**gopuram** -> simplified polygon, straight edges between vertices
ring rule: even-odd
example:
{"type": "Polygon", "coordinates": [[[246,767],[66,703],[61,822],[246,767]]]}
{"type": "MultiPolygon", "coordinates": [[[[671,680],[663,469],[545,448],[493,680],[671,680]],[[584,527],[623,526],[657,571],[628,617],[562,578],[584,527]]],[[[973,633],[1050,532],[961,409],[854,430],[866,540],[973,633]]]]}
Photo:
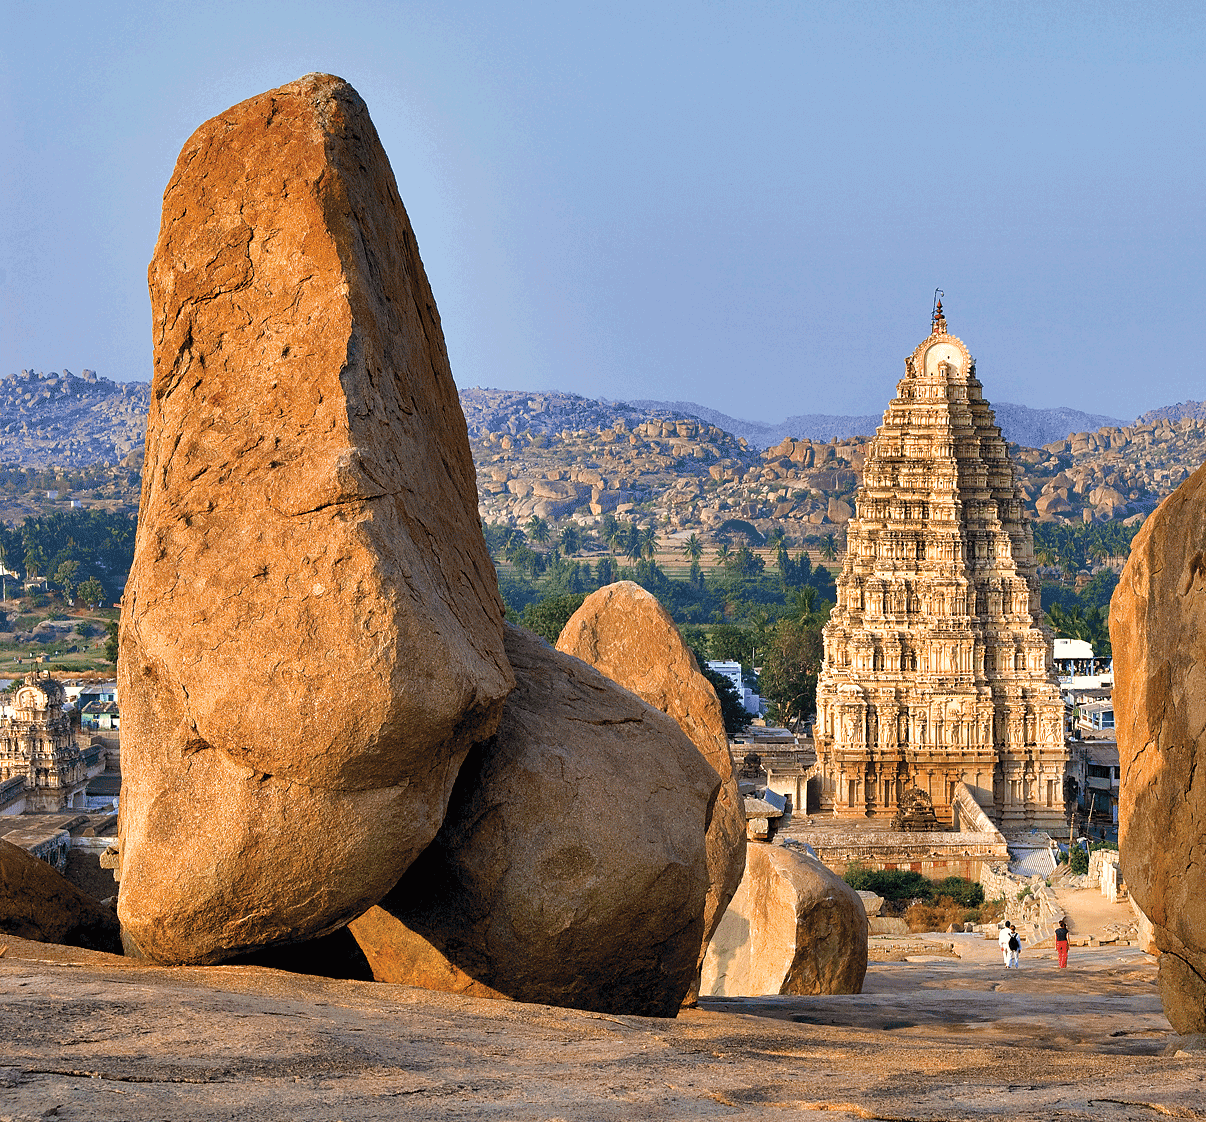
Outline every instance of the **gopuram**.
{"type": "Polygon", "coordinates": [[[88,779],[86,767],[72,728],[69,715],[63,712],[64,692],[62,684],[44,672],[35,670],[26,676],[16,692],[13,717],[0,717],[0,783],[23,776],[26,786],[25,808],[29,811],[55,811],[84,805],[84,794],[88,779]]]}
{"type": "Polygon", "coordinates": [[[837,585],[837,603],[824,630],[824,660],[817,688],[816,744],[821,781],[820,811],[841,819],[870,819],[888,828],[920,791],[927,796],[941,830],[952,828],[956,786],[961,780],[997,827],[1004,831],[1065,828],[1063,704],[1052,671],[1050,633],[1042,623],[1032,530],[1000,430],[976,377],[975,363],[962,341],[948,333],[940,300],[933,314],[932,332],[905,361],[905,373],[879,427],[848,529],[847,554],[837,585]]]}

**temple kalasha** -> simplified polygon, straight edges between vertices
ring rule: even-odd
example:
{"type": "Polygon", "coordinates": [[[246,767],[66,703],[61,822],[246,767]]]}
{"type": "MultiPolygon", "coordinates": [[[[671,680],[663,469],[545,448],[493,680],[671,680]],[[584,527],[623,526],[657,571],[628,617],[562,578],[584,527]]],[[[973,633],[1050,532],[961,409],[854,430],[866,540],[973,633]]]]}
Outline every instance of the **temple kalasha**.
{"type": "Polygon", "coordinates": [[[1051,665],[1051,635],[1042,622],[1031,527],[1003,438],[976,376],[975,362],[963,342],[949,333],[940,301],[936,304],[931,333],[905,361],[905,374],[878,430],[848,529],[846,560],[837,583],[837,603],[824,630],[824,664],[819,677],[815,737],[821,781],[821,811],[843,818],[898,825],[921,806],[939,830],[951,828],[956,785],[962,780],[992,821],[1003,831],[1064,829],[1065,748],[1062,703],[1051,665]]]}

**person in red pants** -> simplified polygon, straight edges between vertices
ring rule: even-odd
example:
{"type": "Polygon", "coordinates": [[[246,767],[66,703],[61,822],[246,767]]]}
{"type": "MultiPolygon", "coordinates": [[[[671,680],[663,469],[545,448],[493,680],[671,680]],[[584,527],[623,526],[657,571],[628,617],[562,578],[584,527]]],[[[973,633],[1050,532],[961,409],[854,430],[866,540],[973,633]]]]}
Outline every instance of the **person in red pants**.
{"type": "Polygon", "coordinates": [[[1069,944],[1066,918],[1061,918],[1055,931],[1055,937],[1059,968],[1067,968],[1069,944]]]}

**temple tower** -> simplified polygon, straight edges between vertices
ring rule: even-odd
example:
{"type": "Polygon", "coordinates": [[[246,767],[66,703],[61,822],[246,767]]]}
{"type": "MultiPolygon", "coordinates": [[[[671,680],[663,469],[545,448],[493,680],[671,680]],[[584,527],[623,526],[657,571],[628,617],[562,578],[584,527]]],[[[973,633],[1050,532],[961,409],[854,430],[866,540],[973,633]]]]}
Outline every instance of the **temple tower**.
{"type": "Polygon", "coordinates": [[[62,685],[46,673],[35,670],[26,676],[16,692],[13,717],[0,717],[0,782],[19,776],[26,777],[26,808],[32,811],[53,811],[84,806],[87,772],[68,715],[63,712],[64,692],[62,685]]]}
{"type": "Polygon", "coordinates": [[[822,809],[837,817],[891,822],[903,797],[919,789],[929,796],[940,824],[951,826],[955,785],[961,780],[1002,830],[1065,828],[1063,785],[1066,761],[1062,703],[1051,665],[1051,637],[1041,619],[1032,530],[1003,438],[977,381],[974,361],[962,341],[948,333],[940,301],[934,311],[932,332],[905,361],[905,373],[875,438],[848,529],[847,554],[837,585],[837,603],[824,630],[824,661],[817,689],[816,745],[822,772],[822,809]]]}

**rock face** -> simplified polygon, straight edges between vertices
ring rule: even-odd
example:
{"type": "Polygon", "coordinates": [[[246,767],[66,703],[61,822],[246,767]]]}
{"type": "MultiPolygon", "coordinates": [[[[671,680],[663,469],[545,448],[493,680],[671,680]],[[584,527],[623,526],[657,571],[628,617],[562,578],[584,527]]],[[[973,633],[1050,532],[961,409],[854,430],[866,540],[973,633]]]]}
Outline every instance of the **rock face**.
{"type": "Polygon", "coordinates": [[[306,940],[338,928],[381,898],[437,832],[461,761],[471,744],[492,734],[513,681],[502,647],[502,606],[476,514],[474,471],[436,309],[394,178],[362,99],[340,78],[312,75],[238,105],[203,125],[186,143],[164,196],[161,232],[149,270],[155,362],[135,560],[122,605],[119,672],[124,724],[119,911],[127,937],[143,954],[164,962],[212,962],[274,942],[306,940]]]}
{"type": "Polygon", "coordinates": [[[743,996],[860,993],[868,963],[868,921],[861,897],[823,864],[800,852],[774,845],[750,844],[745,875],[708,948],[703,967],[701,996],[743,996]]]}
{"type": "Polygon", "coordinates": [[[1119,835],[1122,872],[1131,896],[1155,928],[1155,943],[1161,952],[1159,982],[1166,1015],[1177,1032],[1206,1032],[1206,818],[1206,466],[1200,468],[1142,525],[1110,606],[1110,632],[1115,664],[1115,717],[1121,768],[1119,835]]]}
{"type": "Polygon", "coordinates": [[[48,864],[10,842],[0,839],[0,931],[33,941],[64,944],[121,954],[121,940],[117,918],[110,909],[101,905],[73,885],[48,864]]]}
{"type": "Polygon", "coordinates": [[[528,631],[507,627],[505,648],[519,683],[507,702],[497,736],[472,751],[460,773],[441,832],[379,907],[351,925],[379,980],[609,1012],[673,1017],[695,974],[708,884],[704,831],[719,787],[719,778],[673,721],[576,659],[560,654],[528,631]]]}
{"type": "Polygon", "coordinates": [[[734,773],[719,701],[669,614],[652,594],[633,582],[623,581],[605,587],[589,596],[565,626],[557,642],[557,650],[581,659],[649,704],[671,716],[721,778],[721,786],[707,834],[709,885],[700,962],[705,948],[739,884],[745,867],[746,815],[734,773]]]}

